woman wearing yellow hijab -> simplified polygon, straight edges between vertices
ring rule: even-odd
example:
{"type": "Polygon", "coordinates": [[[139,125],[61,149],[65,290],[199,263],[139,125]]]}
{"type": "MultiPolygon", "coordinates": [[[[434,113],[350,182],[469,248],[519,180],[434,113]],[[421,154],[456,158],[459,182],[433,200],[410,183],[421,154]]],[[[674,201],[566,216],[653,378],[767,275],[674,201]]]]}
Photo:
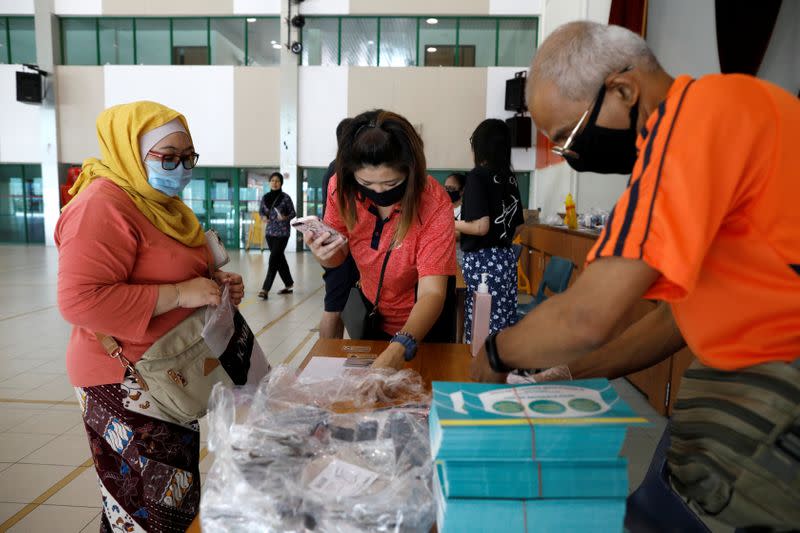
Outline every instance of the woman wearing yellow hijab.
{"type": "Polygon", "coordinates": [[[137,102],[108,108],[97,118],[97,132],[102,158],[85,160],[82,172],[71,192],[76,196],[65,208],[57,225],[55,238],[59,250],[58,301],[61,314],[74,326],[67,350],[67,372],[79,398],[102,493],[105,530],[147,531],[154,530],[185,530],[197,514],[200,495],[198,423],[181,426],[166,418],[117,361],[108,356],[94,335],[97,331],[113,337],[123,346],[126,358],[135,364],[150,346],[199,307],[219,303],[222,284],[229,284],[234,305],[241,301],[244,289],[240,275],[218,271],[208,278],[208,253],[201,223],[179,197],[198,159],[185,118],[178,112],[153,102],[137,102]]]}

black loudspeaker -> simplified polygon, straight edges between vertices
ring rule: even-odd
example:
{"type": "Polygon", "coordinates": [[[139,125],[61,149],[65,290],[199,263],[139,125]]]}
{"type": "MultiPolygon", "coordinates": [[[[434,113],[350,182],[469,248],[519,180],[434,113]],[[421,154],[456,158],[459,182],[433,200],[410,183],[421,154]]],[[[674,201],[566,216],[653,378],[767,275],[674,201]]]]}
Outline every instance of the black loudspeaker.
{"type": "Polygon", "coordinates": [[[42,103],[43,98],[42,93],[42,75],[37,72],[33,73],[29,72],[16,72],[16,87],[17,93],[16,97],[17,101],[25,103],[42,103]]]}
{"type": "Polygon", "coordinates": [[[524,71],[523,71],[516,74],[514,78],[506,81],[505,100],[505,110],[522,113],[526,110],[525,93],[526,83],[527,79],[524,71]]]}
{"type": "Polygon", "coordinates": [[[506,119],[506,123],[509,127],[511,139],[511,147],[517,147],[530,148],[532,145],[532,122],[531,118],[527,116],[519,115],[506,119]]]}

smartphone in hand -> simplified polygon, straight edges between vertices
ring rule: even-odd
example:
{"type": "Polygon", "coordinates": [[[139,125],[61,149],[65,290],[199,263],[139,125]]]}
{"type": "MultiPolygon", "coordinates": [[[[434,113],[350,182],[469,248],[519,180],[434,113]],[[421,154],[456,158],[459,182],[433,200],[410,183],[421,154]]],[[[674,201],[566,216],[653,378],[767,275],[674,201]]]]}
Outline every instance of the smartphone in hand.
{"type": "Polygon", "coordinates": [[[290,225],[305,235],[311,234],[312,238],[316,238],[326,232],[330,233],[330,238],[323,243],[325,245],[329,244],[341,236],[344,238],[340,233],[323,222],[317,216],[308,216],[295,219],[290,225]]]}

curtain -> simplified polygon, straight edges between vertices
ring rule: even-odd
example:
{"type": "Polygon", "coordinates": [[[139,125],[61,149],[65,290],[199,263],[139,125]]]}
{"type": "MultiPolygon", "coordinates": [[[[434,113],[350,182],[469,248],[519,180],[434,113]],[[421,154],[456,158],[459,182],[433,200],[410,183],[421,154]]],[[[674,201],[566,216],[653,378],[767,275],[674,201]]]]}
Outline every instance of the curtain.
{"type": "Polygon", "coordinates": [[[644,37],[646,36],[647,4],[647,0],[612,0],[609,18],[609,24],[622,26],[644,37]]]}
{"type": "Polygon", "coordinates": [[[755,76],[757,73],[769,44],[782,1],[778,0],[762,0],[755,2],[748,0],[716,0],[715,4],[717,44],[721,73],[742,73],[755,76]]]}

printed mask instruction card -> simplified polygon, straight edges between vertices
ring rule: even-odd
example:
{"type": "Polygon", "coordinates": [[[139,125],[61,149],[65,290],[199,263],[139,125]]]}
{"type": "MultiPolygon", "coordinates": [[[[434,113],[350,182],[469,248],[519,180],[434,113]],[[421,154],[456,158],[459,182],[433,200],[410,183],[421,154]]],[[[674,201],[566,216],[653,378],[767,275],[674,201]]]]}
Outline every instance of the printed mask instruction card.
{"type": "Polygon", "coordinates": [[[309,484],[310,489],[327,494],[337,494],[343,497],[350,497],[362,494],[379,477],[378,473],[338,459],[333,459],[309,484]]]}

